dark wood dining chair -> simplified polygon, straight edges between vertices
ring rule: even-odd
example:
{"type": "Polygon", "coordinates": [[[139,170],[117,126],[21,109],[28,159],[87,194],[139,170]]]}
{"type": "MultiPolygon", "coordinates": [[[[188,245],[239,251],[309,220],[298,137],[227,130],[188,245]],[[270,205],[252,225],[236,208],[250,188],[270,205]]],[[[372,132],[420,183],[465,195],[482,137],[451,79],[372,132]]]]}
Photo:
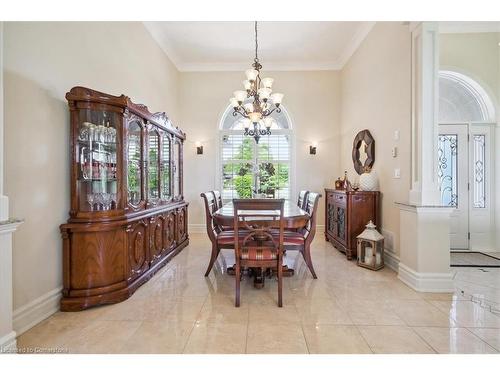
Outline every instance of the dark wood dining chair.
{"type": "Polygon", "coordinates": [[[220,191],[215,190],[211,192],[214,194],[217,208],[218,209],[222,208],[223,205],[222,198],[220,191]]]}
{"type": "Polygon", "coordinates": [[[233,199],[234,213],[235,274],[236,284],[235,306],[240,307],[240,291],[241,273],[242,267],[257,268],[276,268],[278,281],[278,306],[282,308],[282,287],[283,271],[282,267],[283,257],[284,225],[285,227],[284,212],[284,199],[233,199]],[[280,229],[276,232],[272,229],[277,227],[280,229]]]}
{"type": "Polygon", "coordinates": [[[297,205],[298,205],[299,208],[304,209],[307,202],[307,198],[309,193],[309,191],[305,190],[303,190],[299,192],[297,205]]]}
{"type": "Polygon", "coordinates": [[[208,191],[200,194],[204,201],[206,217],[206,227],[208,236],[212,244],[212,249],[209,264],[204,277],[208,276],[219,254],[221,249],[234,249],[234,231],[230,230],[227,231],[223,230],[217,226],[214,220],[213,215],[218,209],[216,197],[212,191],[208,191]]]}
{"type": "Polygon", "coordinates": [[[284,247],[285,251],[292,250],[298,250],[302,255],[306,264],[314,279],[318,279],[313,266],[310,248],[316,233],[317,219],[317,211],[321,194],[313,192],[308,192],[306,201],[303,209],[309,214],[310,219],[306,227],[298,231],[286,230],[284,234],[284,247]]]}

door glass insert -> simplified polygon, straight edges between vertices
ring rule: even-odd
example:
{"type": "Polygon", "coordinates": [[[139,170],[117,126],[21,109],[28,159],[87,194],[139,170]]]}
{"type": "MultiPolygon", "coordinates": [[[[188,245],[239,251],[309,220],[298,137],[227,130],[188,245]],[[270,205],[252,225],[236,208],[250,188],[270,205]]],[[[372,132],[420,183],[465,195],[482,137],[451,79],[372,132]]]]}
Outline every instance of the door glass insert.
{"type": "Polygon", "coordinates": [[[81,211],[97,211],[110,210],[116,208],[118,204],[117,199],[117,126],[119,119],[117,114],[109,111],[87,110],[81,110],[77,133],[78,164],[79,206],[81,211]]]}
{"type": "Polygon", "coordinates": [[[171,190],[170,183],[171,169],[170,160],[171,138],[168,133],[164,133],[162,141],[161,164],[161,199],[166,201],[171,199],[171,190]]]}
{"type": "Polygon", "coordinates": [[[345,228],[345,209],[341,207],[337,207],[337,215],[338,233],[338,237],[344,240],[346,239],[345,228]]]}
{"type": "Polygon", "coordinates": [[[473,204],[474,208],[486,208],[486,198],[485,165],[485,134],[474,134],[473,137],[474,173],[474,183],[473,187],[474,191],[474,199],[473,204]]]}
{"type": "Polygon", "coordinates": [[[132,122],[129,126],[127,145],[128,164],[127,175],[128,200],[131,204],[136,205],[140,203],[141,199],[141,128],[140,124],[136,122],[132,122]]]}
{"type": "Polygon", "coordinates": [[[440,134],[438,144],[438,177],[441,196],[441,201],[442,205],[458,208],[458,178],[457,174],[458,172],[457,165],[458,143],[458,138],[457,134],[440,134]]]}
{"type": "Polygon", "coordinates": [[[157,201],[159,198],[159,134],[154,128],[148,132],[148,201],[157,201]]]}
{"type": "Polygon", "coordinates": [[[174,192],[174,197],[178,197],[180,194],[180,149],[181,145],[177,140],[174,144],[173,157],[173,177],[174,189],[173,194],[174,192]]]}

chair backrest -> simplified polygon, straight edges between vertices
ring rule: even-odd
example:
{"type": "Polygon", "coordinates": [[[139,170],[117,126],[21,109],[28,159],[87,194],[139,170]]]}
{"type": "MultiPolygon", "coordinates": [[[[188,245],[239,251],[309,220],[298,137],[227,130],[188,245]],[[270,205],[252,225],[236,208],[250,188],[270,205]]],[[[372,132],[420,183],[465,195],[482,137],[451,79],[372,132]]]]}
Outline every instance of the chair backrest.
{"type": "Polygon", "coordinates": [[[207,233],[209,237],[212,242],[216,241],[216,235],[219,229],[215,225],[213,215],[217,209],[217,205],[215,197],[212,191],[208,191],[200,194],[200,195],[204,200],[205,209],[206,217],[206,225],[207,233]]]}
{"type": "Polygon", "coordinates": [[[220,191],[212,191],[212,192],[214,195],[217,207],[217,209],[219,209],[223,206],[222,197],[220,191]]]}
{"type": "Polygon", "coordinates": [[[303,190],[299,192],[297,205],[298,205],[299,208],[305,209],[305,206],[307,202],[307,198],[309,193],[309,191],[305,190],[303,190]]]}
{"type": "Polygon", "coordinates": [[[309,222],[306,228],[307,232],[307,238],[310,242],[313,239],[316,231],[317,210],[319,202],[319,200],[322,195],[320,193],[310,192],[309,191],[308,195],[304,210],[309,214],[310,218],[309,222]]]}
{"type": "Polygon", "coordinates": [[[285,224],[284,215],[284,199],[233,199],[234,216],[235,249],[236,257],[239,259],[241,252],[240,246],[245,246],[246,242],[252,238],[258,237],[272,243],[281,255],[282,255],[284,239],[284,228],[285,224]],[[275,243],[271,232],[272,228],[276,228],[277,225],[279,228],[279,240],[278,244],[275,243]],[[241,230],[245,230],[245,237],[240,244],[239,235],[241,230]]]}

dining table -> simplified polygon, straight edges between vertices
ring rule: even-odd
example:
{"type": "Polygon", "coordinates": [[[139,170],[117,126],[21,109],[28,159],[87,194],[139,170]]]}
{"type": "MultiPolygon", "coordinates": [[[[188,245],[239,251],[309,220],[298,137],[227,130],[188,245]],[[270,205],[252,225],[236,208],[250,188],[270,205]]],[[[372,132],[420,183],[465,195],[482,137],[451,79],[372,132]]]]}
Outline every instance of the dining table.
{"type": "MultiPolygon", "coordinates": [[[[285,229],[296,231],[307,226],[310,219],[310,214],[298,206],[296,202],[288,200],[285,200],[284,205],[284,213],[285,229]]],[[[233,203],[232,201],[225,204],[220,208],[214,212],[213,217],[215,224],[222,228],[232,228],[234,225],[234,210],[233,203]]],[[[259,268],[254,270],[251,269],[246,272],[254,277],[254,286],[257,288],[263,288],[265,276],[259,268]]],[[[277,222],[275,222],[270,218],[266,220],[261,217],[254,219],[254,223],[261,226],[278,227],[277,222]]],[[[285,265],[283,268],[283,276],[287,277],[294,275],[294,270],[285,265]]],[[[234,267],[228,267],[227,273],[234,276],[234,267]]],[[[268,270],[268,274],[272,274],[272,270],[268,270]]]]}

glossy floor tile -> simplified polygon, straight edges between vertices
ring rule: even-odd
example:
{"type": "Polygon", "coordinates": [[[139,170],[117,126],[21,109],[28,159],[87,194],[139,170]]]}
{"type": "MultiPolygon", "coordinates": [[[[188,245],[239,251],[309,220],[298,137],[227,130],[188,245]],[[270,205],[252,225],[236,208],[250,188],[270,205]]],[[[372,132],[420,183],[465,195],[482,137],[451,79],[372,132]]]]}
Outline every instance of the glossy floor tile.
{"type": "Polygon", "coordinates": [[[313,279],[301,256],[295,252],[286,252],[285,263],[296,271],[294,276],[285,278],[283,285],[284,308],[277,308],[277,283],[273,278],[266,279],[264,289],[255,289],[251,278],[244,276],[241,285],[241,307],[234,308],[235,280],[225,272],[235,261],[231,250],[223,251],[209,276],[203,277],[210,254],[210,243],[204,234],[192,234],[189,245],[130,298],[122,303],[71,313],[60,311],[18,337],[18,346],[26,352],[55,353],[299,353],[498,353],[500,349],[500,312],[496,314],[495,307],[500,305],[500,270],[459,269],[455,275],[456,293],[418,293],[400,282],[395,272],[387,267],[377,272],[358,267],[354,261],[349,261],[318,234],[313,244],[312,254],[318,279],[313,279]]]}

